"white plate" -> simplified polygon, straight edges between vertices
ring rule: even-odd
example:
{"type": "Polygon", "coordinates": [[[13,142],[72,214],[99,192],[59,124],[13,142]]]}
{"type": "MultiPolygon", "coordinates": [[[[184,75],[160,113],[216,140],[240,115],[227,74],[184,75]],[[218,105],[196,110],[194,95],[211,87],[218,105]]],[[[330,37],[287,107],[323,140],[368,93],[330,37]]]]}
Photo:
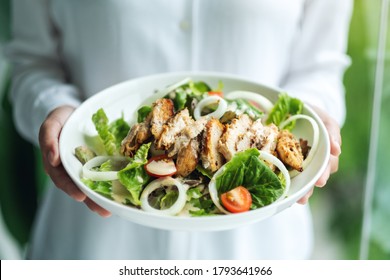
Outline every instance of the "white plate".
{"type": "MultiPolygon", "coordinates": [[[[110,200],[95,192],[82,183],[80,176],[82,168],[81,164],[74,156],[75,147],[86,144],[89,136],[96,135],[91,119],[92,115],[100,108],[104,109],[110,121],[120,117],[123,112],[125,120],[134,120],[135,114],[140,105],[156,91],[190,76],[195,81],[204,81],[212,87],[217,87],[219,80],[224,83],[224,92],[236,90],[246,90],[260,93],[274,102],[281,90],[269,87],[235,76],[218,73],[203,72],[199,73],[185,73],[181,72],[156,75],[130,80],[108,88],[98,93],[84,102],[70,117],[63,128],[60,139],[60,155],[64,167],[72,179],[88,197],[104,208],[116,215],[133,222],[152,227],[170,230],[188,230],[192,231],[217,230],[223,230],[235,228],[265,219],[282,211],[293,204],[311,189],[325,169],[329,159],[330,147],[326,130],[322,122],[312,109],[305,105],[303,113],[314,118],[318,124],[320,132],[318,149],[312,161],[304,171],[293,179],[287,198],[262,208],[244,213],[220,216],[198,217],[168,217],[142,211],[110,200]]],[[[311,143],[312,135],[311,126],[303,120],[299,120],[293,133],[299,137],[306,139],[311,143]]]]}

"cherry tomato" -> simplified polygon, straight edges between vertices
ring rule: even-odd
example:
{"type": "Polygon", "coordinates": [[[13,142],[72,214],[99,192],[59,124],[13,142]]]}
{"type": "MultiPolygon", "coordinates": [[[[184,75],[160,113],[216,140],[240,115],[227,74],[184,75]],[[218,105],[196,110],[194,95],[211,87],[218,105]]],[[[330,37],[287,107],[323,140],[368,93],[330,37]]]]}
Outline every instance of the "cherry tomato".
{"type": "Polygon", "coordinates": [[[146,171],[150,176],[157,177],[162,177],[174,175],[177,171],[177,169],[173,160],[166,155],[161,155],[150,158],[144,167],[146,171]]]}
{"type": "Polygon", "coordinates": [[[239,186],[221,195],[221,200],[222,204],[226,209],[227,210],[232,213],[237,213],[244,212],[249,210],[252,203],[252,198],[250,193],[246,188],[242,186],[239,186]]]}
{"type": "Polygon", "coordinates": [[[222,98],[223,98],[223,92],[221,91],[209,91],[208,94],[210,96],[218,96],[222,98]]]}

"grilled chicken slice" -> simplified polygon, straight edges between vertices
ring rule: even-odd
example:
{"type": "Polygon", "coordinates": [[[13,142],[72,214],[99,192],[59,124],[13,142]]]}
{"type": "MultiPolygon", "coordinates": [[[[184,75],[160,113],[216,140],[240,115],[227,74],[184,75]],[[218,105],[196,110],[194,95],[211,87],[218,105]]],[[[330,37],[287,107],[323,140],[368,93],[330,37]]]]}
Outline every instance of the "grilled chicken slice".
{"type": "Polygon", "coordinates": [[[193,119],[190,116],[187,107],[179,112],[166,123],[163,127],[160,137],[156,139],[156,149],[163,149],[168,150],[175,142],[177,137],[182,130],[189,126],[193,123],[193,119]]]}
{"type": "Polygon", "coordinates": [[[249,130],[247,130],[244,134],[240,136],[236,145],[236,148],[237,152],[244,151],[252,147],[253,145],[253,133],[249,130]]]}
{"type": "Polygon", "coordinates": [[[142,144],[148,140],[152,135],[150,129],[150,123],[152,115],[153,114],[149,114],[145,120],[144,122],[138,123],[132,126],[127,135],[122,141],[121,144],[121,152],[123,155],[132,157],[134,154],[142,144]]]}
{"type": "Polygon", "coordinates": [[[188,176],[188,175],[194,171],[198,163],[199,159],[200,142],[199,142],[198,138],[193,138],[188,144],[188,145],[181,148],[178,154],[176,164],[177,171],[176,175],[184,177],[188,176]]]}
{"type": "Polygon", "coordinates": [[[155,138],[155,140],[159,138],[163,130],[163,127],[174,114],[174,106],[173,101],[169,99],[161,98],[162,99],[158,99],[153,103],[151,115],[151,132],[155,138]]]}
{"type": "Polygon", "coordinates": [[[258,130],[259,133],[257,134],[256,139],[260,141],[258,142],[257,146],[261,149],[260,150],[273,154],[275,151],[277,144],[279,132],[279,130],[277,126],[273,124],[271,124],[267,126],[263,126],[261,130],[258,130]]]}
{"type": "Polygon", "coordinates": [[[237,143],[242,139],[244,134],[245,134],[252,124],[252,121],[248,115],[242,114],[239,118],[232,120],[231,123],[226,125],[226,129],[221,138],[220,139],[218,147],[219,152],[223,154],[227,161],[229,161],[237,151],[237,143]]]}
{"type": "Polygon", "coordinates": [[[225,161],[223,156],[218,150],[218,144],[221,137],[224,131],[224,125],[220,123],[220,121],[216,119],[212,118],[207,123],[204,130],[203,134],[202,145],[201,158],[203,166],[208,170],[212,172],[216,171],[223,165],[225,161]]]}
{"type": "Polygon", "coordinates": [[[277,145],[276,149],[280,159],[284,163],[288,165],[297,171],[302,172],[303,170],[302,163],[303,165],[303,156],[300,144],[295,138],[292,133],[287,130],[283,130],[279,132],[277,145]]]}
{"type": "Polygon", "coordinates": [[[173,146],[171,146],[171,150],[169,151],[168,156],[171,157],[175,156],[183,146],[187,146],[191,139],[195,138],[196,137],[201,134],[204,129],[207,122],[207,120],[203,118],[200,119],[196,121],[191,119],[190,119],[188,124],[180,133],[177,137],[173,146]]]}

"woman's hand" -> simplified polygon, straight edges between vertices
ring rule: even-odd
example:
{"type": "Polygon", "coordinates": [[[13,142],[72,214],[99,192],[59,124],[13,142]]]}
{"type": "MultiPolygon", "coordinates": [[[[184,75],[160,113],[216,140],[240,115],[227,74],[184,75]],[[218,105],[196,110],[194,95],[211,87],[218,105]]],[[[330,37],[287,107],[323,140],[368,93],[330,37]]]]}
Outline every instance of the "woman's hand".
{"type": "MultiPolygon", "coordinates": [[[[327,130],[329,135],[330,145],[330,158],[327,166],[324,172],[316,182],[315,186],[320,187],[324,187],[331,174],[336,172],[338,170],[339,158],[341,151],[341,143],[342,143],[340,131],[340,127],[336,121],[330,116],[326,112],[319,108],[314,106],[311,106],[316,112],[322,120],[327,130]]],[[[298,201],[298,203],[303,204],[307,203],[308,200],[311,196],[315,188],[312,188],[307,194],[298,201]]]]}
{"type": "Polygon", "coordinates": [[[107,217],[111,215],[108,211],[99,206],[91,200],[76,186],[68,175],[61,163],[59,152],[59,136],[65,122],[75,109],[69,106],[61,106],[51,112],[41,126],[39,134],[39,140],[45,171],[49,175],[56,186],[77,201],[85,203],[92,211],[97,212],[100,216],[107,217]]]}

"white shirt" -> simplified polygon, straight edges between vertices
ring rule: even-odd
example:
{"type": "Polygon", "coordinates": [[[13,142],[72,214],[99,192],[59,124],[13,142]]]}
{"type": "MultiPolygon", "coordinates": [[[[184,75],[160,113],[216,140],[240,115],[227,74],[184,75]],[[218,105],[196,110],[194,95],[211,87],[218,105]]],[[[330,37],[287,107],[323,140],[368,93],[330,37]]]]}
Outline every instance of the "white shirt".
{"type": "MultiPolygon", "coordinates": [[[[352,6],[352,0],[206,0],[157,0],[151,1],[121,0],[28,0],[15,0],[13,8],[14,19],[13,28],[14,38],[6,51],[14,66],[14,80],[12,92],[16,125],[21,134],[32,142],[37,143],[39,127],[49,112],[58,106],[67,104],[77,106],[85,99],[106,87],[128,79],[161,72],[203,70],[233,73],[263,83],[281,88],[305,101],[322,107],[342,124],[345,115],[342,76],[350,61],[345,54],[348,28],[352,6]]],[[[310,255],[311,226],[308,208],[297,205],[272,218],[257,224],[232,231],[201,233],[171,232],[142,227],[114,217],[104,220],[52,187],[45,199],[37,221],[31,247],[30,258],[166,258],[170,259],[189,258],[306,258],[310,255]]]]}

